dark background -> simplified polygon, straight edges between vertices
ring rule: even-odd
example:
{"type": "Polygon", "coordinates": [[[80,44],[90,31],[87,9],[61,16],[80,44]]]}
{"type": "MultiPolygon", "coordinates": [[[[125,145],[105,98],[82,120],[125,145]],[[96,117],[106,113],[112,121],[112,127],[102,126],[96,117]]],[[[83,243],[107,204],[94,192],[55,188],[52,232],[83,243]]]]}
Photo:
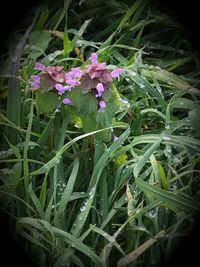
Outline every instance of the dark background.
{"type": "MultiPolygon", "coordinates": [[[[161,2],[175,13],[179,21],[183,23],[186,28],[191,34],[191,39],[192,45],[195,50],[199,50],[200,43],[199,39],[200,35],[200,25],[199,21],[200,15],[200,10],[198,6],[199,1],[195,0],[186,1],[176,0],[161,0],[161,2]]],[[[28,11],[37,4],[39,4],[43,1],[19,1],[2,1],[0,11],[0,29],[1,34],[0,45],[2,48],[8,39],[11,32],[17,29],[17,25],[27,17],[27,11],[28,11]]],[[[1,266],[18,266],[22,267],[25,266],[27,267],[34,266],[31,262],[27,255],[19,248],[13,240],[6,227],[6,220],[3,222],[0,215],[1,222],[0,229],[0,243],[1,247],[0,252],[0,261],[1,266]]],[[[192,266],[192,262],[198,262],[200,253],[198,244],[200,239],[200,225],[198,221],[192,232],[190,236],[186,238],[178,248],[174,252],[167,266],[171,266],[175,265],[179,266],[181,264],[188,266],[192,266]]],[[[1,49],[1,51],[0,57],[3,53],[1,49]]]]}

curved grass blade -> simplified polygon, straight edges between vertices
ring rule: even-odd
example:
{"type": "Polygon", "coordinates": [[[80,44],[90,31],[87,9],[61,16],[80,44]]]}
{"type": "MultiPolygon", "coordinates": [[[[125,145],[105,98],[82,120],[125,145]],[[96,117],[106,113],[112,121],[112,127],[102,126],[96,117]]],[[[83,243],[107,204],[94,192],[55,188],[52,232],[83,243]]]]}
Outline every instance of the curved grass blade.
{"type": "Polygon", "coordinates": [[[177,208],[186,212],[194,214],[200,212],[200,203],[197,202],[192,199],[186,198],[179,195],[175,195],[174,193],[168,192],[162,189],[152,185],[138,178],[135,178],[136,183],[140,189],[149,195],[150,195],[166,203],[176,207],[177,208]]]}

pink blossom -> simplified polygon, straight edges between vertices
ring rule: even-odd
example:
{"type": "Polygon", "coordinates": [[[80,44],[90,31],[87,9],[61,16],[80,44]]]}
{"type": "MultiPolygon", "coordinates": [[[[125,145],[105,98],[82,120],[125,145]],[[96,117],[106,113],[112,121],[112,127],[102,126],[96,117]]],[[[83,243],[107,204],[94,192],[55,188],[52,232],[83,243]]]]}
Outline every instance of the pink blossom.
{"type": "Polygon", "coordinates": [[[118,78],[119,80],[119,76],[124,70],[121,68],[117,68],[111,72],[111,77],[114,78],[118,78]]]}
{"type": "Polygon", "coordinates": [[[89,59],[90,59],[93,65],[98,64],[98,58],[97,53],[92,53],[89,59]]]}
{"type": "Polygon", "coordinates": [[[63,104],[68,105],[73,105],[73,101],[72,100],[68,98],[64,98],[63,100],[63,104]]]}
{"type": "Polygon", "coordinates": [[[40,63],[36,63],[35,68],[34,69],[42,71],[45,71],[46,70],[46,66],[40,63]]]}
{"type": "Polygon", "coordinates": [[[101,97],[104,91],[104,87],[102,83],[98,83],[96,87],[97,93],[95,96],[97,97],[101,97]]]}
{"type": "Polygon", "coordinates": [[[33,90],[36,90],[40,88],[40,76],[38,75],[32,75],[31,78],[31,86],[33,90]]]}
{"type": "Polygon", "coordinates": [[[104,112],[104,111],[106,107],[106,102],[104,100],[100,100],[98,104],[99,104],[99,108],[98,112],[104,112]]]}
{"type": "Polygon", "coordinates": [[[59,95],[65,94],[63,93],[66,91],[70,91],[70,87],[68,86],[64,86],[58,83],[55,85],[55,89],[57,90],[59,95]]]}

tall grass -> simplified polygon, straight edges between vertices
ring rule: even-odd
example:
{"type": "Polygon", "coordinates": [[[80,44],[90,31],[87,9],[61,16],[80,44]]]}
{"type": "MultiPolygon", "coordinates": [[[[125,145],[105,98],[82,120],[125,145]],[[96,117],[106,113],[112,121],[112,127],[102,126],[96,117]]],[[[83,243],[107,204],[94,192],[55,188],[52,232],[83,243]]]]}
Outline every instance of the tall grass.
{"type": "Polygon", "coordinates": [[[199,112],[199,59],[196,53],[192,52],[185,30],[173,17],[154,2],[145,0],[127,1],[74,1],[64,0],[65,3],[46,1],[46,6],[39,9],[37,19],[25,34],[27,44],[20,47],[17,72],[5,73],[1,74],[1,97],[3,101],[1,107],[1,145],[0,160],[1,166],[0,185],[1,210],[9,215],[12,228],[22,246],[39,266],[100,266],[104,267],[125,266],[154,266],[165,262],[184,236],[188,235],[199,212],[199,155],[200,151],[199,112]],[[98,51],[99,58],[111,66],[115,65],[125,68],[120,81],[115,81],[114,87],[118,92],[123,106],[115,113],[115,122],[107,128],[84,132],[77,117],[74,117],[58,103],[50,105],[50,98],[42,102],[43,113],[38,107],[36,96],[29,89],[30,76],[36,73],[34,66],[37,61],[51,66],[62,65],[67,69],[85,64],[90,52],[98,51]],[[110,129],[119,137],[116,141],[104,141],[96,135],[105,133],[110,129]],[[13,110],[14,106],[13,101],[17,103],[17,112],[13,110]]]}

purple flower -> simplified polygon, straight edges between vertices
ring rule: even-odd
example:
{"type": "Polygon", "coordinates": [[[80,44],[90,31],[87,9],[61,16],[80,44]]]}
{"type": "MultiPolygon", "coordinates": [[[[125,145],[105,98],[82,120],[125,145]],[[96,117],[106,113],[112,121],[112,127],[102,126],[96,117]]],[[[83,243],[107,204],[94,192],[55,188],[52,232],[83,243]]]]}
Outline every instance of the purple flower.
{"type": "Polygon", "coordinates": [[[79,81],[83,74],[83,71],[78,67],[76,68],[72,68],[72,70],[70,72],[66,73],[65,78],[66,83],[70,85],[71,89],[72,88],[76,86],[80,85],[80,82],[79,81]]]}
{"type": "Polygon", "coordinates": [[[63,104],[68,105],[73,105],[73,101],[72,100],[68,98],[64,98],[63,100],[63,104]]]}
{"type": "Polygon", "coordinates": [[[78,67],[74,68],[72,68],[71,71],[74,75],[74,78],[81,78],[83,74],[83,71],[78,67]]]}
{"type": "Polygon", "coordinates": [[[98,83],[96,87],[97,93],[95,96],[97,97],[101,97],[104,91],[104,87],[102,83],[98,83]]]}
{"type": "Polygon", "coordinates": [[[114,78],[118,78],[119,81],[119,76],[124,70],[121,68],[117,68],[111,72],[111,77],[114,78]]]}
{"type": "Polygon", "coordinates": [[[80,84],[80,82],[76,80],[70,79],[65,81],[67,82],[66,83],[70,85],[71,89],[72,88],[75,86],[81,85],[80,84]]]}
{"type": "Polygon", "coordinates": [[[65,78],[65,72],[63,71],[63,67],[61,66],[53,66],[49,67],[45,67],[47,68],[45,70],[53,80],[59,83],[63,83],[65,78]]]}
{"type": "Polygon", "coordinates": [[[46,70],[46,66],[40,63],[36,63],[35,68],[34,69],[42,71],[45,71],[46,70]]]}
{"type": "Polygon", "coordinates": [[[106,107],[106,102],[104,100],[100,100],[98,104],[99,104],[99,108],[98,112],[104,112],[104,111],[106,107]]]}
{"type": "Polygon", "coordinates": [[[36,90],[40,88],[40,76],[38,75],[32,75],[31,78],[31,86],[33,90],[36,90]]]}
{"type": "Polygon", "coordinates": [[[93,65],[98,64],[98,58],[97,53],[92,53],[89,59],[89,61],[90,59],[93,65]]]}
{"type": "Polygon", "coordinates": [[[107,66],[105,62],[103,63],[98,63],[97,56],[97,54],[93,52],[90,58],[92,62],[92,64],[86,65],[84,73],[80,80],[83,92],[85,94],[89,92],[93,89],[96,89],[97,86],[100,82],[103,86],[105,90],[106,89],[111,85],[112,81],[111,73],[108,69],[107,71],[107,66]]]}
{"type": "Polygon", "coordinates": [[[70,87],[68,86],[64,86],[58,83],[55,85],[55,88],[58,92],[59,95],[62,95],[64,92],[69,90],[70,92],[70,87]]]}

